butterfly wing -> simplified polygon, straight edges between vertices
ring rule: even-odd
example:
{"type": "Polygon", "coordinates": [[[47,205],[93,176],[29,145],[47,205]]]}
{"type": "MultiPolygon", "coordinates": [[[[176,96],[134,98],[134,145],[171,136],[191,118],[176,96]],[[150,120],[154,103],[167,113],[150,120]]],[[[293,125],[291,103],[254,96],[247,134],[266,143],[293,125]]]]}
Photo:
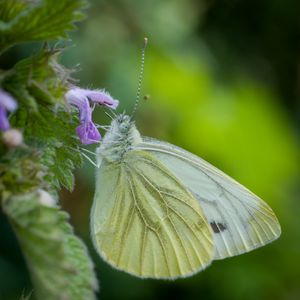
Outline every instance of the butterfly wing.
{"type": "Polygon", "coordinates": [[[103,161],[97,175],[97,184],[92,213],[91,230],[94,243],[100,255],[116,268],[124,270],[139,277],[168,278],[184,277],[192,274],[206,267],[214,257],[213,233],[196,199],[178,180],[175,176],[152,155],[144,151],[128,151],[121,163],[115,164],[103,161]]]}
{"type": "Polygon", "coordinates": [[[264,245],[274,240],[280,236],[281,230],[277,218],[269,206],[257,196],[228,176],[202,159],[176,146],[163,142],[148,138],[144,138],[144,142],[136,147],[152,154],[165,166],[171,170],[176,176],[199,201],[204,213],[212,228],[214,233],[214,239],[216,250],[215,259],[220,259],[236,255],[247,252],[264,245]]]}

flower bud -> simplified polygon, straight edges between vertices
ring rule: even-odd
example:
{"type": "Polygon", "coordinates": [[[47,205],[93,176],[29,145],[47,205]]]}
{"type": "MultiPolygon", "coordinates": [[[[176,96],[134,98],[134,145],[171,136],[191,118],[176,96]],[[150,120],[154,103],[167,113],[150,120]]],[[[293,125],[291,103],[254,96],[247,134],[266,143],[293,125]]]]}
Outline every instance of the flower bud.
{"type": "Polygon", "coordinates": [[[43,205],[51,207],[56,206],[56,202],[55,198],[52,197],[54,196],[52,196],[47,192],[43,190],[38,190],[40,198],[39,199],[41,204],[43,204],[43,205]]]}
{"type": "Polygon", "coordinates": [[[10,148],[15,148],[19,147],[23,145],[23,136],[21,132],[17,129],[12,129],[14,128],[6,130],[2,134],[2,139],[5,145],[10,148]]]}

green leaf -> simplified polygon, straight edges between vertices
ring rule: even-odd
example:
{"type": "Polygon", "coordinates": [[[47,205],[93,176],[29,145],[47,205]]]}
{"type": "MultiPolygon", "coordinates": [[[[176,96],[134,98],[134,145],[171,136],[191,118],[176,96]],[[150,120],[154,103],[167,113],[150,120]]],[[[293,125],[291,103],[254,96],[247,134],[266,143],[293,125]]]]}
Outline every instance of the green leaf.
{"type": "Polygon", "coordinates": [[[73,171],[82,164],[82,159],[81,154],[78,148],[78,139],[75,135],[75,128],[77,124],[73,119],[77,120],[72,114],[59,109],[54,113],[49,107],[41,105],[39,107],[39,113],[35,114],[29,114],[26,124],[26,128],[23,135],[27,138],[28,144],[39,149],[41,156],[41,164],[47,167],[47,177],[43,178],[55,189],[59,188],[60,183],[68,189],[72,191],[74,180],[73,171]]]}
{"type": "MultiPolygon", "coordinates": [[[[27,147],[22,147],[11,151],[9,151],[0,156],[0,199],[4,199],[9,197],[13,194],[20,194],[37,189],[35,188],[37,187],[49,189],[51,185],[43,179],[47,173],[47,167],[41,164],[40,162],[42,154],[41,152],[34,149],[27,147]]],[[[3,148],[1,152],[5,152],[3,148]]]]}
{"type": "MultiPolygon", "coordinates": [[[[58,189],[60,184],[71,190],[74,184],[74,179],[73,172],[76,167],[80,167],[82,163],[81,154],[78,147],[79,141],[75,134],[75,129],[78,124],[77,114],[72,112],[72,108],[64,101],[64,95],[68,88],[71,71],[64,68],[58,64],[57,59],[61,51],[55,50],[44,49],[32,57],[23,60],[18,63],[6,74],[2,80],[2,85],[4,89],[12,94],[18,102],[19,108],[14,114],[10,120],[11,126],[22,129],[26,145],[35,150],[39,155],[39,160],[34,162],[36,165],[34,169],[45,169],[42,173],[44,180],[54,189],[58,189]]],[[[22,165],[16,164],[15,169],[19,166],[22,170],[22,165]]],[[[18,173],[22,174],[24,173],[21,169],[18,173]]],[[[0,173],[0,186],[1,184],[1,171],[0,173]]]]}
{"type": "Polygon", "coordinates": [[[70,75],[74,70],[69,70],[60,65],[57,61],[61,50],[55,49],[48,49],[44,48],[36,54],[28,58],[22,60],[15,64],[13,68],[2,75],[2,86],[9,92],[23,105],[30,110],[34,110],[37,111],[37,102],[52,104],[56,104],[58,102],[63,103],[63,96],[68,87],[68,82],[70,79],[70,75]]]}
{"type": "MultiPolygon", "coordinates": [[[[7,215],[18,239],[27,263],[34,287],[33,296],[38,299],[57,299],[68,300],[95,299],[97,284],[92,263],[84,245],[74,234],[68,222],[68,215],[60,210],[46,190],[56,195],[61,185],[69,189],[73,189],[74,181],[73,170],[82,164],[82,157],[79,148],[79,140],[74,133],[78,122],[77,111],[65,102],[64,96],[72,81],[70,75],[72,71],[65,68],[57,62],[61,50],[45,48],[38,53],[20,61],[10,70],[0,72],[0,87],[10,93],[18,103],[18,109],[9,116],[10,125],[23,134],[24,143],[16,148],[11,147],[0,138],[0,204],[7,215]]],[[[74,28],[74,22],[80,20],[83,16],[80,10],[86,6],[86,0],[0,0],[0,52],[17,43],[67,37],[67,31],[74,28]]]]}
{"type": "Polygon", "coordinates": [[[80,10],[86,7],[87,3],[85,0],[38,0],[34,1],[16,0],[0,0],[0,52],[8,47],[18,43],[29,41],[36,41],[63,38],[67,38],[67,31],[75,29],[74,22],[81,20],[85,16],[80,10]]]}
{"type": "Polygon", "coordinates": [[[83,300],[95,299],[95,292],[97,289],[97,283],[94,272],[92,262],[83,243],[74,235],[73,230],[68,222],[68,215],[57,207],[53,202],[53,198],[47,193],[43,191],[37,191],[35,192],[12,197],[3,201],[3,208],[10,221],[21,246],[24,255],[28,265],[34,286],[33,293],[37,299],[50,300],[83,300]]]}

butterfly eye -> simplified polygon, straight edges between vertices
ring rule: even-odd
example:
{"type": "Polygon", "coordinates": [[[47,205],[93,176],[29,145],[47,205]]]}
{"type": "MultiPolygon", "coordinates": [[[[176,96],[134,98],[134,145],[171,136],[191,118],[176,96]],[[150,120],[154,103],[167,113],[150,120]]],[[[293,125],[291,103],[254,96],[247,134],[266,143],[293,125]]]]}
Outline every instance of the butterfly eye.
{"type": "Polygon", "coordinates": [[[124,133],[128,131],[129,124],[124,122],[120,124],[120,128],[119,126],[121,132],[124,133]]]}

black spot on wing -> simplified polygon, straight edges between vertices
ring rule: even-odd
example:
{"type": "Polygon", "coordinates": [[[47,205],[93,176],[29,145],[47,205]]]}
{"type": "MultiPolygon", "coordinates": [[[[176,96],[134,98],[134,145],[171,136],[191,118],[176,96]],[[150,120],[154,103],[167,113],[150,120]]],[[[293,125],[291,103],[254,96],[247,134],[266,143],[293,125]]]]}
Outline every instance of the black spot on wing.
{"type": "Polygon", "coordinates": [[[214,232],[214,233],[218,233],[222,232],[227,229],[226,225],[222,223],[217,222],[217,223],[213,221],[214,222],[210,222],[210,224],[214,232]]]}

